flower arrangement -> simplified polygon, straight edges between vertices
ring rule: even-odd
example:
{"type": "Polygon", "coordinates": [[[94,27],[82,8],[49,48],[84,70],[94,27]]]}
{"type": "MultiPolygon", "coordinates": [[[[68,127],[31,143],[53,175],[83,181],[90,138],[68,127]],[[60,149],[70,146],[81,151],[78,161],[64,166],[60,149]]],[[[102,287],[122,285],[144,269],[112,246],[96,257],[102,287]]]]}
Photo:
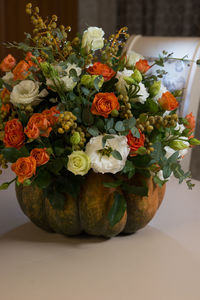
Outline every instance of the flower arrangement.
{"type": "MultiPolygon", "coordinates": [[[[39,8],[28,4],[25,11],[30,15],[34,26],[33,35],[26,34],[26,41],[22,43],[8,43],[7,47],[15,47],[24,51],[24,59],[17,63],[14,57],[9,54],[0,64],[1,71],[5,72],[0,81],[1,88],[0,99],[0,164],[2,168],[6,168],[9,161],[12,171],[16,174],[16,178],[10,182],[2,183],[0,190],[7,189],[11,182],[16,181],[16,185],[37,186],[49,197],[52,206],[62,210],[64,206],[63,194],[67,191],[72,197],[76,198],[80,192],[80,188],[88,172],[116,174],[116,182],[105,182],[105,187],[110,188],[120,187],[125,190],[130,190],[134,194],[145,195],[149,192],[145,183],[141,186],[129,186],[122,178],[130,179],[136,174],[140,174],[144,177],[148,178],[152,176],[155,184],[162,186],[167,182],[172,174],[179,179],[180,184],[184,179],[191,189],[193,185],[190,179],[190,172],[184,172],[179,163],[190,147],[200,144],[198,140],[194,138],[195,121],[192,113],[183,118],[176,113],[179,106],[180,96],[180,91],[171,93],[161,84],[162,70],[155,75],[150,72],[152,67],[145,58],[134,52],[124,53],[123,48],[128,37],[126,26],[105,40],[102,28],[90,27],[81,36],[77,36],[71,41],[67,40],[70,27],[57,26],[57,16],[53,15],[51,19],[43,20],[39,14],[39,8]]],[[[162,56],[153,63],[163,67],[163,61],[171,57],[164,51],[162,56]]],[[[122,216],[124,211],[124,205],[119,205],[117,214],[122,216]]],[[[125,201],[121,194],[121,198],[115,191],[116,200],[125,201]]],[[[110,212],[109,217],[113,221],[113,216],[110,212]]]]}

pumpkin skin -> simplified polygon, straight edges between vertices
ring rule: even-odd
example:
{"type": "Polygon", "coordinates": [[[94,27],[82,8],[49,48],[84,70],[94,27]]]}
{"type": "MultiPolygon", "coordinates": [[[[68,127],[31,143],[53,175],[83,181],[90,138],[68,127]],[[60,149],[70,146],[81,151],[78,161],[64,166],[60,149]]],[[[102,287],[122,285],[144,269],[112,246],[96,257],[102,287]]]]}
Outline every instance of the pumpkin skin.
{"type": "MultiPolygon", "coordinates": [[[[36,225],[49,232],[57,232],[69,236],[78,235],[83,231],[90,235],[109,237],[115,236],[121,233],[133,233],[142,228],[153,218],[163,199],[165,191],[165,185],[161,188],[154,183],[152,177],[145,180],[149,190],[147,196],[140,196],[133,194],[123,193],[120,188],[105,188],[103,182],[111,182],[116,180],[116,176],[112,174],[98,174],[90,171],[87,175],[79,196],[79,199],[75,200],[68,194],[65,195],[66,199],[64,210],[53,209],[48,199],[44,197],[42,190],[36,187],[20,185],[16,187],[16,193],[18,201],[24,214],[36,225]],[[122,218],[118,223],[111,227],[108,220],[108,213],[114,201],[113,197],[115,190],[123,195],[127,202],[127,208],[122,218]]],[[[138,185],[141,181],[141,177],[136,176],[126,182],[130,184],[138,185]]]]}

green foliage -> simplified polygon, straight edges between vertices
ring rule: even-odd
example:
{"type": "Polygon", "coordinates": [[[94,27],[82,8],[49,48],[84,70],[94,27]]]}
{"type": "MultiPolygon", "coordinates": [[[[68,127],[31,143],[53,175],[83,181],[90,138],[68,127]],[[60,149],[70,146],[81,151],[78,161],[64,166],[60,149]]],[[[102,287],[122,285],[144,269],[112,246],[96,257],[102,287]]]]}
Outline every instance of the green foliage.
{"type": "Polygon", "coordinates": [[[119,151],[115,150],[114,149],[111,153],[111,154],[114,158],[118,160],[122,160],[122,157],[119,151]]]}
{"type": "Polygon", "coordinates": [[[27,150],[25,146],[20,149],[19,150],[15,148],[4,148],[2,151],[2,153],[5,159],[9,162],[13,163],[17,161],[17,159],[21,157],[25,157],[29,156],[29,152],[27,150]]]}
{"type": "Polygon", "coordinates": [[[129,180],[135,173],[135,167],[132,161],[128,160],[127,160],[124,167],[122,171],[122,173],[126,174],[128,177],[129,180]]]}
{"type": "Polygon", "coordinates": [[[117,192],[115,192],[114,195],[114,202],[108,214],[108,218],[109,222],[112,227],[119,222],[122,218],[125,212],[126,208],[127,207],[126,202],[123,196],[117,192]]]}

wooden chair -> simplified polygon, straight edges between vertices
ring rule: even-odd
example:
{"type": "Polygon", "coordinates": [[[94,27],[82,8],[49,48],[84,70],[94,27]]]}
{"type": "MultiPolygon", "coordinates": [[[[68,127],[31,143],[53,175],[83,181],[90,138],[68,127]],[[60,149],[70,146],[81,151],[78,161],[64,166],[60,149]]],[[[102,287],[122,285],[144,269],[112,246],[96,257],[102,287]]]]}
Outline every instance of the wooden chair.
{"type": "MultiPolygon", "coordinates": [[[[183,95],[179,111],[180,116],[185,116],[192,111],[197,121],[196,128],[197,134],[199,133],[198,127],[199,125],[198,114],[200,98],[200,67],[195,63],[200,57],[200,38],[196,37],[150,37],[138,35],[134,35],[129,38],[124,51],[134,51],[141,54],[149,60],[153,58],[158,58],[159,54],[164,50],[169,53],[173,53],[173,57],[178,58],[183,58],[186,54],[188,59],[194,61],[193,63],[189,63],[178,60],[169,60],[165,64],[165,69],[167,69],[168,74],[164,76],[162,80],[164,85],[170,90],[172,90],[184,88],[183,95]]],[[[189,169],[191,158],[191,150],[190,152],[182,162],[183,169],[189,169]]],[[[199,168],[200,166],[200,157],[199,159],[199,168]]]]}

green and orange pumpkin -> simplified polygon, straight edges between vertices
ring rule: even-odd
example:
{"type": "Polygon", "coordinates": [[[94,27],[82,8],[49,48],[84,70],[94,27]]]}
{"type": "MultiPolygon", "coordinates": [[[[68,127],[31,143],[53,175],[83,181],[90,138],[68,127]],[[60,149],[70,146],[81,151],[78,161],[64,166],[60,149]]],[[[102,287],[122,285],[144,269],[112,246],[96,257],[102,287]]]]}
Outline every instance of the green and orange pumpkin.
{"type": "MultiPolygon", "coordinates": [[[[111,174],[97,174],[93,172],[89,172],[81,189],[79,197],[75,199],[66,192],[65,199],[65,205],[63,210],[53,208],[46,196],[45,198],[43,191],[37,187],[20,185],[16,187],[17,198],[22,210],[29,219],[38,226],[49,232],[57,232],[68,236],[79,235],[82,231],[90,235],[109,237],[115,236],[121,233],[133,233],[142,228],[152,219],[160,205],[164,196],[166,186],[160,187],[154,183],[152,177],[145,179],[148,190],[148,196],[139,196],[134,194],[126,193],[119,188],[106,188],[104,185],[105,182],[111,182],[116,180],[115,176],[111,174]],[[115,191],[122,194],[125,198],[127,204],[127,208],[119,222],[111,226],[108,219],[108,214],[113,204],[115,191]]],[[[140,179],[134,177],[128,182],[134,184],[140,179]]]]}

